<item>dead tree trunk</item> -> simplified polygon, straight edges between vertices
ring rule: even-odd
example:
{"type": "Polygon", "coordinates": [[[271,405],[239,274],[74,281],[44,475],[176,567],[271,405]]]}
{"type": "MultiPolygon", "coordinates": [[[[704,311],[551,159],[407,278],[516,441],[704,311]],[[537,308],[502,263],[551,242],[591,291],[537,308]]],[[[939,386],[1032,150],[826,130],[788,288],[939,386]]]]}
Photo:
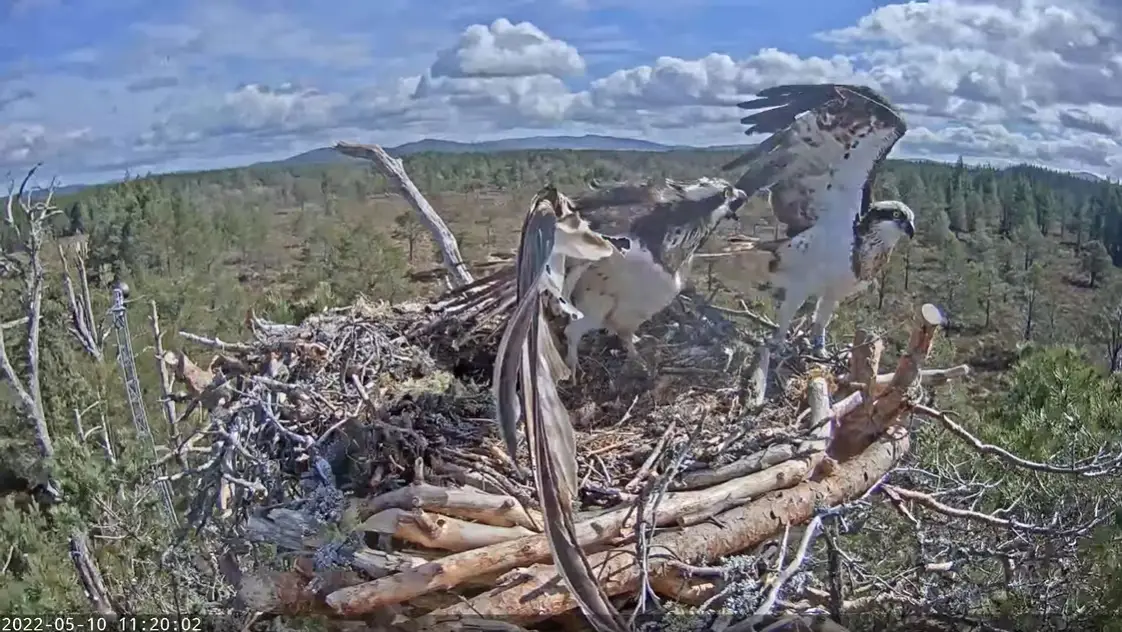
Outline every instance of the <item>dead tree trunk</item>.
{"type": "Polygon", "coordinates": [[[24,285],[25,309],[27,316],[25,333],[26,351],[26,370],[21,378],[8,357],[4,334],[4,328],[0,327],[0,379],[8,383],[15,394],[19,413],[33,429],[40,457],[46,461],[54,456],[54,446],[45,417],[40,386],[40,348],[41,314],[45,275],[42,260],[42,248],[49,219],[60,211],[52,205],[53,182],[42,199],[36,200],[26,186],[38,168],[38,164],[27,172],[17,189],[14,182],[9,185],[4,223],[22,239],[27,258],[26,262],[19,261],[9,253],[0,253],[0,257],[20,271],[24,285]],[[17,205],[26,221],[26,235],[22,230],[15,211],[17,205]]]}
{"type": "Polygon", "coordinates": [[[383,148],[377,145],[365,145],[340,142],[334,147],[337,151],[349,156],[372,161],[381,173],[391,182],[396,185],[400,192],[420,215],[422,221],[429,230],[441,253],[443,264],[450,276],[453,286],[461,286],[469,283],[473,280],[462,259],[456,239],[445,223],[409,177],[404,168],[402,161],[389,155],[383,148]]]}

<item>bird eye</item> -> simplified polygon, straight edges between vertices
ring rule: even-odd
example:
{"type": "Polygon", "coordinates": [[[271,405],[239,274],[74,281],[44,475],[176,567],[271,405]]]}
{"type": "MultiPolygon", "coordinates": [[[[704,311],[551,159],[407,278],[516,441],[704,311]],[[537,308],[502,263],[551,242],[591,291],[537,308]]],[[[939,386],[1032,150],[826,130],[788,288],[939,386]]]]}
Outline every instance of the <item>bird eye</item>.
{"type": "Polygon", "coordinates": [[[893,212],[893,217],[898,219],[898,218],[902,217],[902,213],[898,210],[897,210],[893,212]]]}

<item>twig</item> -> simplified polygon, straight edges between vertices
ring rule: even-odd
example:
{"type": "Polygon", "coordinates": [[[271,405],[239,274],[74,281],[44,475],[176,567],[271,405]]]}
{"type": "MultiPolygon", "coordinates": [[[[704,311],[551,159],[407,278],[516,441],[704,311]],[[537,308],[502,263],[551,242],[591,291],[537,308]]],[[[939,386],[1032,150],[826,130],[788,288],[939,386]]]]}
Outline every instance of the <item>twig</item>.
{"type": "Polygon", "coordinates": [[[1039,525],[1030,524],[1011,519],[1005,519],[986,513],[952,507],[938,501],[929,494],[886,484],[881,486],[881,491],[891,498],[910,500],[915,502],[928,509],[950,517],[966,519],[987,524],[991,526],[1005,528],[1030,533],[1054,535],[1066,535],[1082,533],[1104,518],[1097,518],[1088,524],[1065,530],[1039,525]]]}
{"type": "MultiPolygon", "coordinates": [[[[814,517],[807,526],[799,545],[792,560],[773,581],[765,599],[753,614],[757,619],[770,613],[774,607],[780,591],[801,567],[805,561],[810,545],[822,523],[823,516],[819,515],[814,517]]],[[[733,627],[729,632],[737,628],[733,627]]]]}
{"type": "Polygon", "coordinates": [[[676,429],[676,422],[672,421],[667,427],[660,438],[651,450],[650,454],[631,480],[623,486],[625,491],[635,493],[642,482],[645,479],[660,457],[669,439],[673,434],[676,429]]]}

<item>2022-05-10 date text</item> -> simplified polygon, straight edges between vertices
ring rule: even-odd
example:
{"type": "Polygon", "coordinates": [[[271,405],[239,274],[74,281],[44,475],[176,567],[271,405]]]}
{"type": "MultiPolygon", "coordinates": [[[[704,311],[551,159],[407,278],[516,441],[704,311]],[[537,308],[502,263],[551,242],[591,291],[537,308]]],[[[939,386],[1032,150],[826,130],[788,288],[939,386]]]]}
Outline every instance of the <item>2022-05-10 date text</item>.
{"type": "Polygon", "coordinates": [[[0,632],[202,632],[211,628],[206,623],[205,617],[197,615],[127,615],[109,616],[85,614],[49,614],[47,615],[0,615],[0,632]]]}

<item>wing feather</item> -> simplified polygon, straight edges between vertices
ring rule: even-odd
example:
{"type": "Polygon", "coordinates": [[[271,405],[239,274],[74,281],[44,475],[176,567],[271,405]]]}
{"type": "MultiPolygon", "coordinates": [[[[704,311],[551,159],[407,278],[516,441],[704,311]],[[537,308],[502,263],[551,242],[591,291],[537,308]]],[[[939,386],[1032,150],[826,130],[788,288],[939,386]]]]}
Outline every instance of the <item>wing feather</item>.
{"type": "Polygon", "coordinates": [[[517,304],[502,337],[496,362],[493,386],[499,423],[508,451],[515,457],[517,416],[521,413],[529,443],[536,486],[542,506],[544,528],[558,572],[594,628],[602,632],[625,632],[620,616],[598,583],[579,545],[572,517],[573,505],[578,490],[575,434],[568,414],[556,390],[556,376],[551,366],[549,349],[553,344],[542,310],[542,293],[547,264],[559,250],[594,256],[603,253],[593,236],[558,229],[569,217],[555,215],[558,204],[539,204],[540,193],[534,200],[524,222],[515,267],[517,274],[517,304]],[[524,390],[520,403],[517,393],[519,383],[524,390]]]}
{"type": "Polygon", "coordinates": [[[554,249],[557,217],[547,206],[536,204],[536,199],[524,221],[514,271],[514,288],[517,302],[501,337],[493,370],[492,388],[496,404],[496,417],[503,440],[512,459],[517,459],[517,429],[520,407],[518,403],[517,388],[519,381],[520,360],[532,322],[540,306],[538,285],[546,270],[546,265],[554,249]]]}
{"type": "Polygon", "coordinates": [[[767,108],[744,117],[742,121],[747,127],[745,134],[771,134],[765,140],[725,166],[725,170],[747,167],[735,186],[751,194],[769,188],[775,217],[788,226],[788,237],[798,234],[821,220],[849,223],[862,206],[862,190],[872,173],[906,131],[906,123],[886,98],[866,86],[835,84],[790,84],[760,90],[755,99],[740,103],[739,107],[746,110],[767,108]]]}
{"type": "MultiPolygon", "coordinates": [[[[595,180],[589,183],[589,192],[576,196],[568,201],[575,214],[556,226],[561,236],[549,257],[547,274],[544,280],[544,288],[555,297],[554,308],[571,319],[580,317],[581,313],[569,300],[571,292],[591,262],[610,254],[599,237],[603,235],[617,237],[629,233],[636,219],[650,213],[656,203],[669,200],[681,194],[682,185],[664,178],[659,185],[653,181],[600,183],[595,180]],[[590,233],[596,235],[591,239],[585,238],[590,233]]],[[[511,262],[469,284],[454,288],[438,296],[434,301],[442,310],[453,310],[475,316],[479,325],[501,315],[509,314],[517,296],[515,263],[511,262]]]]}

